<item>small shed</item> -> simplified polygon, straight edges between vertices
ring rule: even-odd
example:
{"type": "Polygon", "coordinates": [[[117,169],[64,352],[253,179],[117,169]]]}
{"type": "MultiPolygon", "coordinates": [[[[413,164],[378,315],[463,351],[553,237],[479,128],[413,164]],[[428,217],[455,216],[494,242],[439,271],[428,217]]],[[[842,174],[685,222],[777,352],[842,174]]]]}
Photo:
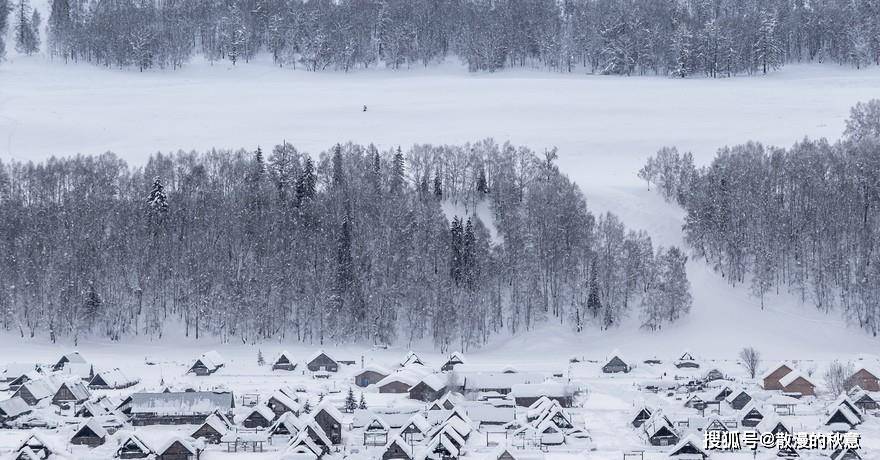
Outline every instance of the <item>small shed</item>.
{"type": "Polygon", "coordinates": [[[391,374],[391,371],[381,366],[370,364],[359,371],[354,377],[354,384],[360,387],[365,387],[377,383],[391,374]]]}

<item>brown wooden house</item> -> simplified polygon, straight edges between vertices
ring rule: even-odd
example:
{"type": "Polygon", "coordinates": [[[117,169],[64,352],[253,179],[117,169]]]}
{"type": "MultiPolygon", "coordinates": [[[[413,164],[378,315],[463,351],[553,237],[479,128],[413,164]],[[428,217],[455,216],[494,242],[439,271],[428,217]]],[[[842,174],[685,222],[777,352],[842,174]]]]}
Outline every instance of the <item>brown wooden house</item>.
{"type": "Polygon", "coordinates": [[[240,422],[243,427],[251,429],[260,428],[269,428],[275,418],[275,414],[271,409],[266,406],[257,406],[252,409],[250,413],[245,416],[240,422]]]}
{"type": "Polygon", "coordinates": [[[618,355],[616,354],[611,356],[603,366],[602,369],[603,373],[628,373],[632,368],[618,355]]]}
{"type": "Polygon", "coordinates": [[[850,377],[849,382],[851,385],[859,387],[866,391],[875,392],[880,392],[880,371],[863,367],[861,367],[850,377]]]}
{"type": "Polygon", "coordinates": [[[55,393],[52,399],[52,404],[64,408],[81,404],[88,400],[91,395],[89,391],[83,383],[78,381],[76,382],[63,382],[55,393]]]}
{"type": "Polygon", "coordinates": [[[763,388],[766,390],[783,390],[780,380],[781,379],[794,370],[794,366],[787,362],[783,362],[776,365],[762,376],[763,384],[763,388]]]}
{"type": "Polygon", "coordinates": [[[212,414],[206,418],[202,425],[193,432],[191,436],[194,439],[201,439],[210,444],[219,444],[223,436],[228,432],[230,427],[225,423],[223,419],[216,415],[212,414]]]}
{"type": "Polygon", "coordinates": [[[796,371],[792,371],[780,379],[779,382],[784,392],[804,396],[815,396],[815,385],[805,376],[796,371]]]}

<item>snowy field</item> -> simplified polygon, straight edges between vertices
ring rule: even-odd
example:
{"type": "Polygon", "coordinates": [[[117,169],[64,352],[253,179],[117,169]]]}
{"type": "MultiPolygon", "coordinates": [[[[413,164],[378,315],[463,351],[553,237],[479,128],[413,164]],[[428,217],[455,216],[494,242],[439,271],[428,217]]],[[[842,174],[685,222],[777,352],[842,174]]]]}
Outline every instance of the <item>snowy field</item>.
{"type": "MultiPolygon", "coordinates": [[[[857,70],[829,65],[791,65],[769,76],[686,80],[651,77],[599,77],[523,70],[471,75],[455,64],[398,72],[375,70],[353,73],[314,73],[277,68],[264,62],[241,65],[194,63],[176,72],[136,72],[47,62],[44,57],[12,57],[0,67],[0,159],[41,160],[53,155],[94,154],[110,150],[137,164],[156,151],[267,146],[285,140],[314,154],[339,141],[373,142],[382,147],[420,143],[459,143],[492,137],[540,149],[557,146],[562,169],[584,189],[593,212],[611,211],[621,216],[628,227],[646,229],[659,244],[681,244],[681,210],[664,202],[635,177],[645,158],[666,144],[693,151],[698,164],[710,161],[717,146],[751,140],[786,146],[805,136],[836,138],[842,131],[844,121],[852,104],[880,95],[880,69],[857,70]]],[[[691,261],[688,268],[695,301],[691,316],[653,335],[638,331],[635,319],[617,330],[576,335],[550,326],[510,340],[500,338],[482,353],[501,354],[525,347],[538,356],[546,352],[576,350],[601,354],[615,347],[636,356],[647,350],[672,354],[685,347],[698,347],[711,357],[732,358],[743,345],[754,345],[772,359],[824,359],[880,349],[880,342],[845,324],[837,315],[822,315],[784,294],[770,299],[764,312],[743,287],[731,288],[700,261],[691,261]]]]}

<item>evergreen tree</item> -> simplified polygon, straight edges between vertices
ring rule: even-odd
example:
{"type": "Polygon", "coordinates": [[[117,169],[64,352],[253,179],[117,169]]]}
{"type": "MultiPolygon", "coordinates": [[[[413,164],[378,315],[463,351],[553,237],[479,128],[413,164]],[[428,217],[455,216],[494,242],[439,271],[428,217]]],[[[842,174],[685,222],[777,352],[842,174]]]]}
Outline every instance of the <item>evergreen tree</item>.
{"type": "Polygon", "coordinates": [[[360,398],[358,406],[358,409],[365,410],[367,409],[367,405],[365,400],[363,392],[360,393],[360,398]]]}
{"type": "Polygon", "coordinates": [[[258,348],[257,361],[258,366],[264,366],[265,364],[265,359],[260,348],[259,350],[258,348]]]}
{"type": "Polygon", "coordinates": [[[358,404],[354,396],[353,391],[351,387],[349,387],[347,395],[344,404],[345,411],[349,413],[353,413],[355,409],[357,409],[358,404]]]}
{"type": "Polygon", "coordinates": [[[479,171],[476,184],[476,189],[479,194],[485,195],[489,193],[489,189],[485,171],[482,167],[479,171]]]}
{"type": "Polygon", "coordinates": [[[8,25],[8,17],[11,9],[10,4],[10,0],[0,0],[0,62],[4,61],[6,50],[5,38],[8,25]]]}
{"type": "Polygon", "coordinates": [[[15,15],[15,46],[17,51],[24,54],[31,55],[39,50],[39,44],[38,25],[33,24],[33,13],[35,12],[31,7],[28,0],[17,0],[15,15]]]}

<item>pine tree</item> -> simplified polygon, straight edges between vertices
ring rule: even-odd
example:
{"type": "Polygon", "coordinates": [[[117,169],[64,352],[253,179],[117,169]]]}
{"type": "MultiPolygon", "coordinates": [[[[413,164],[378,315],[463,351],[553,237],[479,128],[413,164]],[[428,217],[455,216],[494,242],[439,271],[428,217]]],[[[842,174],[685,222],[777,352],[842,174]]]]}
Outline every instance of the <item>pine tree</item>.
{"type": "Polygon", "coordinates": [[[8,20],[9,13],[11,9],[10,5],[9,0],[0,0],[0,63],[5,59],[6,46],[4,38],[6,35],[8,20]]]}
{"type": "Polygon", "coordinates": [[[594,318],[597,317],[599,312],[602,308],[602,303],[600,298],[598,276],[598,266],[597,261],[593,260],[590,271],[590,278],[588,288],[587,308],[592,314],[594,318]]]}
{"type": "Polygon", "coordinates": [[[439,171],[435,171],[433,182],[433,192],[436,199],[441,200],[443,199],[442,183],[439,171]]]}
{"type": "Polygon", "coordinates": [[[350,386],[344,403],[344,407],[347,413],[352,413],[357,407],[357,402],[355,399],[352,388],[350,386]]]}
{"type": "Polygon", "coordinates": [[[32,22],[33,18],[33,12],[28,0],[18,0],[16,7],[15,40],[15,46],[17,51],[24,54],[31,55],[39,50],[39,43],[38,30],[32,22]]]}
{"type": "Polygon", "coordinates": [[[296,189],[296,195],[297,203],[301,203],[305,200],[313,200],[316,195],[316,187],[317,179],[315,175],[313,162],[310,157],[306,157],[302,172],[297,180],[296,189]]]}
{"type": "Polygon", "coordinates": [[[148,207],[152,215],[160,215],[166,213],[168,209],[167,197],[165,193],[163,185],[160,178],[156,177],[153,182],[153,184],[147,200],[148,207]]]}
{"type": "Polygon", "coordinates": [[[364,395],[361,391],[360,398],[358,406],[358,409],[364,410],[367,409],[367,406],[364,395]]]}
{"type": "Polygon", "coordinates": [[[259,366],[263,366],[265,365],[265,361],[264,356],[262,353],[261,349],[258,349],[257,360],[258,367],[259,366]]]}
{"type": "Polygon", "coordinates": [[[476,189],[479,194],[485,195],[489,193],[489,189],[485,171],[485,169],[481,168],[478,174],[476,185],[476,189]]]}
{"type": "Polygon", "coordinates": [[[401,149],[399,145],[393,156],[390,180],[390,191],[392,195],[396,195],[400,194],[404,185],[404,157],[401,149]]]}

